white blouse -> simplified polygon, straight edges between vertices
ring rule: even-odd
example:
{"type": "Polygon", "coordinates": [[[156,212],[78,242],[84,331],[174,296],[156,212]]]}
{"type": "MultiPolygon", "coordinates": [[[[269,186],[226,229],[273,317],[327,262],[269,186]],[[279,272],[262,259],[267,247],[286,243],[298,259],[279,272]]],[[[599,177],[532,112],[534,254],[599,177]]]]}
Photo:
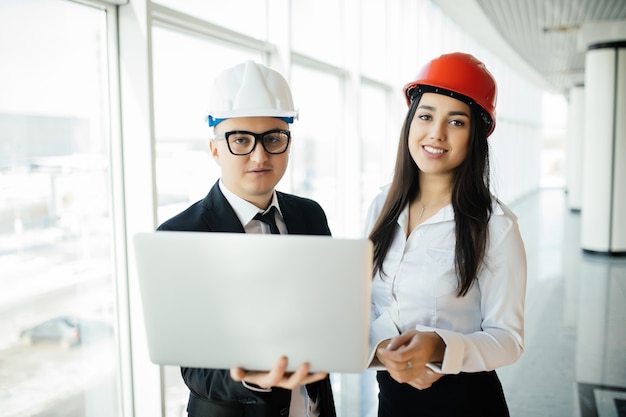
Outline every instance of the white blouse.
{"type": "MultiPolygon", "coordinates": [[[[434,331],[442,338],[446,345],[443,363],[427,365],[435,371],[446,374],[487,371],[515,362],[523,353],[524,307],[526,287],[526,256],[516,217],[508,207],[494,199],[494,209],[489,224],[488,244],[483,265],[479,271],[477,280],[464,297],[457,296],[457,278],[454,261],[455,237],[453,207],[448,205],[414,229],[407,239],[409,214],[408,205],[399,216],[394,238],[383,264],[384,277],[379,273],[373,278],[370,335],[370,358],[374,356],[377,345],[382,341],[407,330],[434,331]]],[[[371,231],[384,203],[387,193],[387,188],[371,203],[366,220],[366,237],[371,231]]]]}

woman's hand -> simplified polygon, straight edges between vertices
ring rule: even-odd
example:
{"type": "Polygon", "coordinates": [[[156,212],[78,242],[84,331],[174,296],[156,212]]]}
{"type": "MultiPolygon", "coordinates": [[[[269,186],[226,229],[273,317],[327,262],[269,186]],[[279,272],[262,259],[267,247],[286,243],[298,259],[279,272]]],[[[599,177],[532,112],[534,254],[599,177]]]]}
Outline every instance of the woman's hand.
{"type": "Polygon", "coordinates": [[[231,368],[230,371],[231,378],[236,381],[244,381],[262,388],[278,387],[286,389],[292,390],[301,385],[309,384],[324,379],[328,374],[323,372],[313,373],[309,373],[310,365],[307,363],[302,364],[292,373],[286,371],[288,361],[286,357],[281,357],[270,371],[266,372],[252,371],[247,371],[241,368],[231,368]]]}
{"type": "Polygon", "coordinates": [[[407,383],[418,389],[426,389],[443,376],[431,370],[425,365],[430,362],[442,362],[445,349],[445,342],[434,332],[422,332],[415,330],[411,330],[379,344],[376,355],[378,359],[386,368],[394,380],[403,383],[407,383]]]}
{"type": "Polygon", "coordinates": [[[435,372],[431,369],[427,367],[423,367],[423,372],[416,372],[418,375],[411,380],[407,381],[407,383],[415,388],[420,390],[425,389],[431,387],[433,383],[440,379],[444,375],[435,372]]]}

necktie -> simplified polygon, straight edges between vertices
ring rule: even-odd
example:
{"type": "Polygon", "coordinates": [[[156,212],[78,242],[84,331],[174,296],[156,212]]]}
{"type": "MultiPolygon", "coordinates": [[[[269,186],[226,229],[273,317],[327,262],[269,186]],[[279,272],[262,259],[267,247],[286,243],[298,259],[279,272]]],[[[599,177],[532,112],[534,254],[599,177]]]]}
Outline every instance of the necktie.
{"type": "Polygon", "coordinates": [[[275,215],[276,207],[272,206],[268,211],[263,214],[259,213],[255,215],[254,219],[266,223],[270,228],[271,234],[280,234],[277,226],[275,220],[275,215]]]}

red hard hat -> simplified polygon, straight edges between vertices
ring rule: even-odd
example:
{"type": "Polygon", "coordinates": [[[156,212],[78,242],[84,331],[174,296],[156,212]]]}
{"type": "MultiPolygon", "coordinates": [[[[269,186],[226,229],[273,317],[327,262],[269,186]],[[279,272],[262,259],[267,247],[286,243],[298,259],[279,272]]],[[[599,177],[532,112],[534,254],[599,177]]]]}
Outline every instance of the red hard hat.
{"type": "MultiPolygon", "coordinates": [[[[472,100],[485,111],[491,120],[487,136],[491,134],[495,128],[495,111],[497,96],[497,88],[495,80],[483,63],[471,55],[457,52],[443,55],[434,59],[424,66],[415,80],[404,86],[403,90],[408,105],[410,105],[413,91],[417,86],[427,86],[444,89],[454,93],[458,93],[472,100]]],[[[467,99],[456,97],[464,101],[468,101],[467,99]]]]}

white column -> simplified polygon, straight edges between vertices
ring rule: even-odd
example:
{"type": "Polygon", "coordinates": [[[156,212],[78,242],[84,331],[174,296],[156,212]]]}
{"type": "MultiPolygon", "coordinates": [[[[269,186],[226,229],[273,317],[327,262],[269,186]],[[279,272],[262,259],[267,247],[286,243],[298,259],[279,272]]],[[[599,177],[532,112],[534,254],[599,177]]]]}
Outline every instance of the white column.
{"type": "Polygon", "coordinates": [[[581,44],[586,47],[585,80],[585,111],[583,157],[583,186],[581,226],[581,245],[584,251],[622,255],[626,255],[626,117],[626,36],[626,21],[613,21],[609,23],[592,23],[584,24],[581,31],[581,44]]]}
{"type": "Polygon", "coordinates": [[[568,119],[566,142],[566,177],[567,203],[570,210],[575,211],[580,211],[582,206],[583,151],[584,107],[584,87],[580,85],[571,88],[569,94],[568,119]]]}

